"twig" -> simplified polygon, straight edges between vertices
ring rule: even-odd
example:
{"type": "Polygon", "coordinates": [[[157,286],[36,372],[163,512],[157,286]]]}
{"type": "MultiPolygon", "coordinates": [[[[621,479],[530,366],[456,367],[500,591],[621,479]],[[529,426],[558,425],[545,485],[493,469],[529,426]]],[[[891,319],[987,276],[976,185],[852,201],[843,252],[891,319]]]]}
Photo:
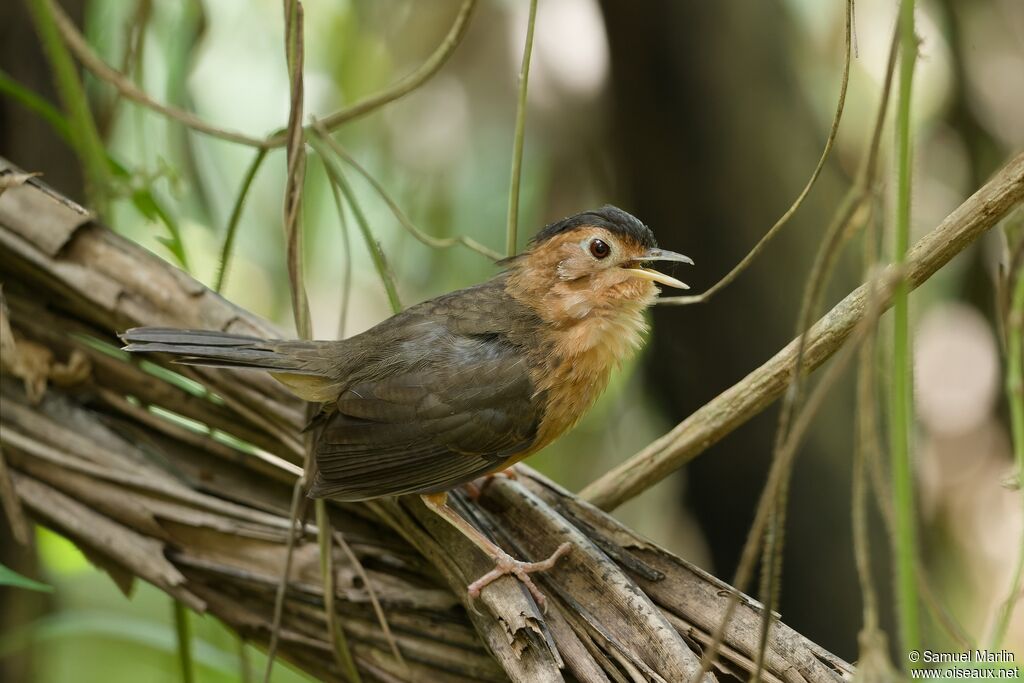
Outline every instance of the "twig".
{"type": "MultiPolygon", "coordinates": [[[[892,487],[895,505],[895,534],[893,538],[894,578],[901,646],[904,653],[919,649],[920,636],[918,594],[914,571],[914,559],[916,555],[916,513],[911,455],[911,433],[913,429],[913,401],[911,375],[911,352],[909,334],[909,290],[905,285],[897,289],[893,304],[893,348],[889,426],[892,487]]],[[[911,201],[911,143],[910,116],[913,73],[917,50],[917,41],[914,25],[914,0],[902,0],[900,7],[900,74],[896,118],[896,200],[894,262],[900,265],[906,261],[909,244],[911,201]]]]}
{"type": "Polygon", "coordinates": [[[220,256],[214,290],[219,293],[223,290],[236,235],[242,212],[245,202],[254,179],[267,154],[267,150],[260,148],[257,152],[244,177],[239,191],[236,197],[229,220],[220,256]]]}
{"type": "MultiPolygon", "coordinates": [[[[882,452],[877,421],[876,376],[876,340],[878,332],[877,327],[863,342],[858,361],[856,423],[852,469],[851,513],[855,562],[863,599],[863,624],[860,636],[861,660],[864,665],[879,667],[894,671],[888,659],[887,640],[879,625],[877,594],[871,572],[867,509],[868,491],[872,489],[888,538],[892,538],[894,513],[885,474],[882,470],[882,452]]],[[[931,587],[931,583],[919,556],[915,554],[915,574],[920,588],[922,601],[938,625],[944,630],[951,640],[964,650],[973,649],[974,645],[961,627],[940,602],[931,587]]],[[[867,275],[877,270],[878,256],[877,252],[878,234],[874,229],[875,221],[869,221],[864,240],[864,270],[867,275]]]]}
{"type": "Polygon", "coordinates": [[[490,485],[479,503],[489,513],[508,520],[504,526],[504,535],[521,556],[542,559],[562,543],[570,542],[572,549],[546,577],[545,585],[578,614],[608,642],[612,656],[623,655],[622,663],[628,662],[645,672],[644,680],[659,680],[658,674],[668,681],[685,681],[699,670],[699,659],[684,643],[649,597],[639,590],[633,580],[583,533],[538,496],[516,482],[503,478],[490,485]],[[639,626],[637,633],[642,636],[635,642],[623,642],[615,631],[602,625],[616,623],[615,613],[628,613],[639,626]],[[557,580],[571,573],[572,581],[557,580]],[[650,667],[658,669],[652,677],[650,667]]]}
{"type": "MultiPolygon", "coordinates": [[[[152,0],[139,0],[136,5],[131,18],[124,26],[123,41],[125,46],[119,71],[128,78],[141,83],[143,78],[144,50],[148,24],[152,17],[152,0]]],[[[116,120],[119,107],[123,101],[121,93],[116,90],[98,116],[98,127],[101,132],[101,138],[107,139],[112,126],[116,120]]]]}
{"type": "MultiPolygon", "coordinates": [[[[276,133],[262,139],[216,126],[188,111],[156,101],[138,87],[124,74],[108,65],[94,52],[66,14],[51,0],[32,0],[37,3],[44,3],[50,7],[63,40],[78,60],[97,77],[115,88],[126,98],[151,109],[191,129],[225,140],[257,148],[268,149],[288,145],[288,133],[276,133]]],[[[398,99],[419,87],[437,72],[450,56],[461,40],[477,0],[464,0],[449,32],[434,53],[414,72],[384,90],[323,118],[324,125],[330,130],[371,112],[398,99]]]]}
{"type": "Polygon", "coordinates": [[[868,485],[866,463],[873,457],[881,457],[877,450],[877,426],[875,418],[875,385],[873,380],[875,372],[875,336],[873,330],[862,345],[858,363],[857,390],[856,432],[853,448],[851,498],[852,535],[855,563],[863,601],[862,615],[862,630],[868,633],[876,633],[879,629],[877,593],[872,576],[867,499],[868,485]]]}
{"type": "MultiPolygon", "coordinates": [[[[228,448],[203,433],[161,429],[159,417],[146,411],[95,410],[82,399],[93,392],[50,393],[39,408],[29,408],[15,383],[5,383],[3,412],[24,437],[2,435],[19,496],[62,533],[81,534],[89,549],[172,594],[197,596],[206,610],[263,645],[269,637],[280,566],[296,534],[290,532],[287,487],[301,471],[279,459],[228,448]],[[160,524],[136,511],[159,506],[160,524]],[[49,460],[34,456],[32,444],[48,445],[49,460]],[[102,533],[117,534],[118,544],[98,543],[102,533]],[[68,492],[55,507],[55,486],[68,492]],[[168,467],[149,465],[156,452],[168,467]],[[78,467],[52,464],[71,460],[78,467]]],[[[555,652],[540,614],[534,614],[515,580],[498,581],[481,596],[482,606],[497,616],[475,617],[456,608],[450,589],[464,597],[465,577],[479,573],[469,543],[411,500],[335,505],[336,525],[358,538],[360,556],[373,558],[373,578],[412,673],[406,674],[392,658],[364,600],[365,590],[339,591],[336,599],[353,613],[338,612],[362,670],[383,680],[504,681],[499,664],[513,680],[561,680],[555,652]]],[[[163,261],[96,224],[69,235],[59,229],[54,214],[67,209],[31,182],[10,192],[36,194],[36,207],[28,215],[2,197],[0,210],[0,270],[10,283],[35,295],[14,301],[15,323],[63,357],[67,344],[82,345],[80,332],[105,338],[111,325],[156,325],[230,330],[263,336],[280,336],[250,313],[231,305],[163,261]],[[34,327],[46,301],[58,297],[62,304],[48,313],[55,323],[34,327]],[[124,261],[134,264],[132,269],[107,267],[124,261]]],[[[671,623],[690,643],[704,644],[720,619],[728,586],[643,541],[589,505],[563,491],[548,500],[554,510],[618,561],[642,590],[677,618],[671,623]]],[[[276,648],[298,666],[325,681],[340,678],[322,627],[314,547],[296,547],[276,648]]],[[[303,422],[297,402],[263,375],[208,369],[193,375],[229,402],[222,406],[237,421],[290,445],[303,422]]],[[[852,676],[851,668],[781,624],[772,630],[772,653],[766,666],[771,673],[790,672],[811,683],[834,680],[836,670],[852,676]]],[[[728,637],[722,660],[747,669],[753,660],[760,609],[744,601],[728,637]]],[[[643,635],[632,609],[594,625],[635,652],[643,635]]],[[[106,373],[96,373],[88,380],[99,396],[133,394],[130,381],[108,386],[106,373]]],[[[499,533],[519,534],[525,527],[510,526],[510,515],[489,517],[499,533]]],[[[594,599],[580,605],[590,616],[605,608],[603,593],[593,590],[594,599]]],[[[568,664],[571,652],[555,634],[556,647],[568,664]]],[[[648,667],[662,673],[657,658],[648,658],[648,667]]],[[[565,583],[571,584],[577,575],[566,566],[565,583]]],[[[562,582],[557,569],[544,580],[562,582]]],[[[600,666],[618,666],[594,655],[600,666]]],[[[151,401],[163,406],[157,391],[151,401]]],[[[130,578],[119,569],[122,585],[130,578]]]]}
{"type": "Polygon", "coordinates": [[[66,118],[61,111],[46,99],[14,79],[4,70],[0,68],[0,92],[9,96],[36,114],[48,124],[64,142],[73,147],[72,134],[66,118]]]}
{"type": "Polygon", "coordinates": [[[286,545],[285,559],[281,577],[276,587],[272,619],[270,625],[270,637],[266,654],[266,661],[264,670],[263,683],[269,683],[280,638],[280,631],[284,608],[285,594],[291,571],[293,561],[296,538],[303,534],[303,526],[300,522],[297,529],[295,524],[298,520],[300,503],[302,499],[305,487],[302,476],[294,482],[289,515],[289,530],[286,545]]]}
{"type": "Polygon", "coordinates": [[[300,338],[309,339],[312,333],[308,301],[303,280],[303,240],[301,218],[306,156],[301,122],[303,114],[304,96],[303,70],[304,58],[303,7],[298,0],[284,0],[286,18],[285,25],[286,54],[289,73],[291,96],[287,134],[287,173],[284,202],[284,230],[286,242],[287,263],[293,312],[297,332],[300,338]]]}
{"type": "MultiPolygon", "coordinates": [[[[399,222],[415,239],[432,248],[447,248],[461,244],[467,248],[491,259],[498,260],[502,258],[501,254],[466,236],[443,238],[434,237],[424,232],[412,223],[384,187],[331,136],[331,150],[352,167],[368,182],[386,204],[399,222]]],[[[324,131],[317,127],[317,132],[324,136],[324,131]]]]}
{"type": "Polygon", "coordinates": [[[190,616],[184,604],[177,600],[172,599],[173,616],[175,625],[176,641],[182,683],[193,683],[195,679],[192,651],[190,616]]]}
{"type": "Polygon", "coordinates": [[[338,187],[348,203],[369,251],[374,265],[382,281],[393,312],[399,312],[402,308],[393,275],[388,267],[383,250],[375,238],[350,186],[336,165],[328,151],[334,151],[334,141],[318,122],[313,122],[314,130],[309,142],[322,160],[330,181],[338,187]]]}
{"type": "MultiPolygon", "coordinates": [[[[321,125],[329,131],[369,113],[400,98],[418,88],[439,71],[460,43],[466,31],[477,0],[464,0],[449,31],[441,43],[426,61],[415,71],[384,90],[331,114],[319,118],[321,125]]],[[[270,147],[277,147],[286,143],[282,135],[276,135],[268,138],[263,144],[270,147]]],[[[312,124],[306,127],[307,134],[311,130],[312,124]]]]}
{"type": "MultiPolygon", "coordinates": [[[[394,657],[402,666],[408,668],[391,628],[374,587],[361,561],[351,548],[341,531],[334,531],[333,536],[335,541],[341,548],[363,582],[369,597],[379,624],[388,642],[394,657]]],[[[351,247],[344,207],[337,183],[329,182],[337,212],[342,234],[345,263],[341,297],[341,309],[339,313],[338,338],[345,338],[347,315],[351,294],[352,264],[351,247]]],[[[320,507],[316,510],[319,515],[320,507]]]]}
{"type": "MultiPolygon", "coordinates": [[[[857,371],[855,429],[851,473],[851,524],[855,566],[862,597],[862,623],[858,638],[859,652],[859,668],[864,680],[895,680],[897,676],[889,655],[888,640],[879,623],[877,593],[872,573],[868,513],[868,498],[871,488],[868,467],[881,462],[881,452],[876,415],[876,368],[875,364],[877,331],[877,325],[867,333],[859,351],[857,371]]],[[[878,262],[876,220],[870,220],[864,234],[863,244],[865,277],[871,281],[878,262]]],[[[889,502],[882,489],[875,491],[876,500],[889,502]]],[[[878,293],[869,291],[873,301],[878,293]]]]}
{"type": "MultiPolygon", "coordinates": [[[[1024,500],[1024,267],[1009,273],[1012,295],[1006,323],[1007,351],[1006,390],[1008,396],[1017,490],[1024,500]]],[[[1022,578],[1024,574],[1024,537],[1022,540],[1007,596],[1001,608],[990,639],[992,649],[998,650],[1001,646],[1020,595],[1022,578]]]]}
{"type": "MultiPolygon", "coordinates": [[[[784,459],[785,450],[792,436],[794,415],[806,414],[810,407],[798,413],[803,398],[804,362],[812,317],[820,307],[825,285],[843,244],[851,235],[864,207],[868,205],[877,165],[878,151],[890,94],[897,44],[894,32],[884,84],[870,141],[854,183],[845,196],[817,251],[801,301],[797,325],[796,349],[792,371],[784,397],[773,447],[773,469],[780,468],[773,498],[763,497],[758,505],[768,505],[770,510],[757,510],[772,520],[764,539],[761,590],[765,611],[761,624],[757,654],[752,679],[757,680],[761,674],[774,612],[777,608],[782,561],[785,515],[788,487],[795,454],[784,459]]],[[[737,570],[737,578],[753,572],[753,563],[761,538],[750,535],[744,549],[744,558],[737,570]]],[[[704,667],[712,664],[721,642],[718,635],[706,653],[704,667]]],[[[848,2],[846,20],[847,51],[850,50],[853,4],[848,2]]]]}
{"type": "MultiPolygon", "coordinates": [[[[919,555],[915,559],[915,575],[920,588],[922,601],[928,609],[935,621],[946,633],[952,641],[965,650],[976,648],[975,643],[939,600],[931,587],[931,583],[919,555]]],[[[874,447],[868,449],[868,459],[866,465],[874,494],[874,498],[881,516],[890,544],[894,533],[894,508],[890,493],[892,489],[885,483],[888,481],[881,455],[881,451],[876,434],[874,447]]]]}
{"type": "MultiPolygon", "coordinates": [[[[773,458],[777,458],[780,450],[788,437],[792,418],[802,398],[804,372],[803,367],[812,316],[820,307],[820,297],[826,275],[830,270],[842,241],[850,235],[849,227],[868,198],[877,168],[877,159],[891,88],[899,35],[894,31],[889,53],[886,75],[870,140],[853,185],[847,192],[828,229],[816,254],[801,301],[797,324],[796,350],[793,362],[793,373],[788,380],[789,386],[783,402],[773,447],[773,458]]],[[[772,592],[770,577],[776,569],[772,566],[766,570],[763,592],[772,592]]],[[[848,2],[846,21],[848,42],[852,25],[852,6],[848,2]]],[[[780,487],[779,507],[785,498],[786,486],[780,487]]],[[[775,547],[781,553],[781,545],[772,540],[766,546],[775,547]]],[[[766,565],[777,565],[780,560],[766,558],[766,565]]],[[[761,639],[765,642],[768,623],[761,639]]],[[[768,612],[773,608],[769,603],[768,612]]]]}
{"type": "MultiPolygon", "coordinates": [[[[865,197],[850,197],[828,229],[816,255],[802,299],[797,328],[797,350],[793,364],[794,371],[784,396],[773,447],[773,460],[779,459],[791,434],[793,420],[797,419],[802,402],[805,376],[802,369],[811,318],[820,307],[820,300],[842,246],[853,231],[865,197]]],[[[773,619],[772,614],[778,606],[788,490],[795,454],[782,469],[775,497],[770,503],[770,523],[767,527],[762,567],[761,597],[765,610],[753,680],[757,680],[762,670],[764,651],[768,641],[768,633],[773,619]]]]}
{"type": "MultiPolygon", "coordinates": [[[[299,0],[283,0],[285,19],[285,48],[291,93],[288,125],[287,170],[284,203],[284,228],[291,299],[296,330],[300,338],[309,339],[312,335],[310,313],[303,280],[301,208],[305,169],[305,150],[301,125],[304,98],[303,75],[304,53],[303,7],[299,0]]],[[[283,573],[276,591],[274,617],[271,628],[271,639],[264,671],[264,683],[268,683],[273,668],[294,548],[295,535],[290,531],[283,573]]],[[[303,500],[307,482],[311,479],[313,463],[310,438],[307,434],[304,452],[305,457],[303,476],[296,481],[292,492],[290,529],[298,522],[300,499],[303,500]]],[[[336,651],[340,662],[347,656],[350,664],[352,656],[346,652],[336,651]]],[[[325,574],[323,578],[326,590],[329,577],[325,574]]],[[[346,645],[343,641],[331,640],[336,645],[346,645]]],[[[332,624],[332,617],[327,617],[328,624],[332,624]]]]}
{"type": "MultiPolygon", "coordinates": [[[[136,187],[133,181],[133,173],[104,150],[106,162],[114,180],[121,183],[136,209],[149,220],[159,220],[165,225],[170,235],[169,238],[158,237],[157,240],[163,244],[179,262],[183,269],[189,270],[189,265],[179,227],[159,198],[147,187],[136,187]]],[[[37,114],[50,125],[56,134],[72,148],[76,148],[77,138],[64,114],[45,99],[11,78],[0,68],[0,92],[10,95],[13,99],[37,114]]]]}
{"type": "MultiPolygon", "coordinates": [[[[586,487],[580,494],[602,509],[610,510],[637,495],[698,455],[776,400],[785,390],[791,378],[799,340],[794,340],[772,358],[639,452],[586,487]]],[[[906,279],[911,288],[917,287],[1003,217],[1024,198],[1024,154],[1020,154],[1003,167],[994,177],[943,220],[941,224],[919,240],[909,252],[906,264],[906,279]]],[[[814,325],[807,336],[804,371],[815,369],[837,351],[865,314],[868,290],[864,284],[837,304],[814,325]]]]}
{"type": "Polygon", "coordinates": [[[408,666],[391,630],[390,625],[373,584],[361,561],[344,537],[340,531],[334,531],[334,540],[342,549],[350,563],[352,564],[366,589],[377,620],[390,646],[392,654],[401,665],[408,666]]]}
{"type": "MultiPolygon", "coordinates": [[[[853,546],[856,567],[863,598],[863,621],[860,640],[862,653],[871,666],[886,666],[884,658],[888,657],[877,616],[877,596],[871,572],[866,498],[868,491],[868,465],[881,462],[881,451],[878,441],[875,396],[875,344],[877,333],[877,326],[868,335],[863,343],[858,361],[856,427],[852,464],[851,511],[853,546]]],[[[869,220],[863,238],[863,271],[870,284],[878,265],[878,238],[874,220],[869,220]]],[[[881,106],[877,114],[864,172],[871,175],[875,173],[883,125],[887,106],[881,106]]],[[[899,41],[898,22],[893,32],[883,87],[883,99],[887,102],[891,92],[899,41]]],[[[884,504],[888,500],[882,488],[875,490],[876,499],[884,504]]],[[[879,295],[872,289],[868,290],[869,301],[873,301],[879,295]]]]}
{"type": "Polygon", "coordinates": [[[251,683],[253,679],[252,672],[252,666],[249,655],[245,638],[239,634],[237,639],[237,643],[239,664],[239,678],[242,683],[251,683]]]}
{"type": "MultiPolygon", "coordinates": [[[[151,109],[191,129],[225,140],[255,147],[267,147],[265,140],[215,126],[190,112],[155,101],[126,76],[110,66],[92,50],[85,38],[54,0],[33,0],[33,2],[45,4],[51,11],[57,27],[64,42],[82,65],[100,79],[117,89],[125,98],[151,109]]],[[[282,140],[277,146],[282,146],[286,141],[282,140]]]]}
{"type": "MultiPolygon", "coordinates": [[[[819,310],[823,290],[830,277],[836,260],[843,244],[852,232],[851,227],[858,215],[861,204],[867,194],[870,183],[865,181],[861,189],[857,183],[850,193],[850,199],[842,205],[819,246],[802,296],[796,327],[799,343],[790,386],[784,397],[778,421],[773,448],[773,460],[778,458],[789,434],[792,416],[799,409],[803,396],[804,375],[800,370],[806,345],[806,337],[815,312],[819,310]]],[[[760,641],[752,680],[758,680],[763,672],[764,657],[774,613],[778,606],[781,577],[786,513],[791,467],[783,471],[776,497],[772,503],[771,520],[764,543],[760,596],[765,608],[760,634],[760,641]]],[[[845,92],[851,49],[852,19],[852,0],[846,2],[845,29],[845,60],[841,102],[836,114],[840,113],[845,92]]],[[[883,112],[887,103],[887,96],[883,96],[881,105],[883,112]]]]}
{"type": "Polygon", "coordinates": [[[761,253],[793,216],[803,203],[815,184],[829,157],[835,141],[844,109],[848,86],[851,60],[851,43],[853,8],[853,0],[848,0],[845,27],[845,43],[844,62],[839,95],[835,111],[825,145],[817,164],[806,184],[792,204],[744,257],[741,261],[716,283],[700,294],[674,297],[659,297],[657,305],[685,305],[703,303],[711,299],[714,295],[737,279],[761,253]]]}
{"type": "Polygon", "coordinates": [[[341,670],[345,671],[350,680],[358,682],[361,678],[352,656],[346,636],[338,620],[335,604],[335,569],[332,544],[334,535],[324,499],[318,499],[314,501],[317,529],[324,600],[325,619],[328,635],[327,639],[332,645],[332,651],[341,670]]]}
{"type": "Polygon", "coordinates": [[[126,74],[132,74],[141,81],[146,34],[153,11],[153,0],[139,0],[131,19],[125,26],[124,37],[125,49],[120,70],[126,74]]]}
{"type": "Polygon", "coordinates": [[[2,448],[0,448],[0,491],[3,495],[1,502],[5,519],[15,540],[25,547],[31,541],[31,531],[19,499],[14,490],[2,448]]]}
{"type": "MultiPolygon", "coordinates": [[[[863,601],[862,631],[872,635],[879,631],[878,600],[872,574],[867,500],[869,487],[867,464],[881,459],[878,437],[876,398],[877,393],[875,364],[877,327],[869,332],[859,352],[856,393],[855,433],[852,462],[851,487],[851,521],[854,558],[863,601]]],[[[863,271],[870,284],[879,261],[876,220],[870,220],[863,236],[863,271]]],[[[871,288],[868,293],[871,301],[877,299],[878,293],[871,288]]]]}
{"type": "Polygon", "coordinates": [[[351,242],[344,205],[337,184],[330,181],[330,187],[338,218],[341,233],[344,256],[340,302],[339,318],[337,330],[337,339],[344,339],[346,335],[347,320],[351,297],[351,287],[353,271],[353,262],[351,250],[351,242]]]}
{"type": "Polygon", "coordinates": [[[30,0],[27,4],[45,53],[50,63],[58,93],[67,115],[71,133],[71,143],[82,166],[86,180],[86,190],[92,204],[100,215],[106,215],[110,168],[107,161],[107,155],[94,120],[83,85],[66,46],[59,34],[63,22],[71,23],[51,0],[30,0]]]}
{"type": "MultiPolygon", "coordinates": [[[[840,378],[852,359],[864,338],[884,309],[880,308],[866,310],[858,323],[852,338],[841,349],[836,359],[826,370],[799,413],[795,416],[785,442],[772,463],[766,484],[758,503],[755,519],[751,526],[732,584],[737,591],[743,591],[751,579],[758,555],[773,509],[773,504],[796,455],[797,450],[817,413],[833,386],[840,378]]],[[[714,634],[714,639],[702,657],[702,672],[710,671],[715,662],[727,628],[740,601],[738,593],[732,593],[724,616],[714,634]]],[[[880,276],[886,279],[884,288],[889,289],[898,279],[894,271],[888,271],[880,276]]],[[[891,293],[887,293],[881,300],[887,300],[891,293]]]]}
{"type": "Polygon", "coordinates": [[[506,233],[506,256],[514,256],[517,252],[517,234],[521,171],[526,122],[529,73],[532,54],[537,8],[538,4],[537,0],[530,0],[529,12],[526,36],[518,82],[517,107],[513,147],[506,233]]]}

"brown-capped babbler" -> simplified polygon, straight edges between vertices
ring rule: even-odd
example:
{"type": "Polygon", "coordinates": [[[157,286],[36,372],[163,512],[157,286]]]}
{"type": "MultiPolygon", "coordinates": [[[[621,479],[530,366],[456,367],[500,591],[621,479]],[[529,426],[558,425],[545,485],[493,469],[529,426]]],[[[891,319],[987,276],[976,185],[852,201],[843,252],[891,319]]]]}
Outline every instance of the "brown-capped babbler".
{"type": "Polygon", "coordinates": [[[607,206],[558,221],[540,230],[523,253],[500,262],[503,271],[487,282],[426,301],[399,313],[363,333],[341,341],[269,340],[220,332],[140,327],[123,333],[127,351],[166,353],[185,364],[266,370],[298,396],[322,406],[312,424],[316,473],[309,495],[351,502],[392,495],[419,494],[428,506],[459,529],[495,561],[495,569],[468,586],[471,598],[495,578],[509,573],[519,578],[542,606],[544,601],[528,573],[549,568],[571,547],[564,543],[547,561],[531,563],[514,559],[446,505],[447,490],[501,471],[551,443],[582,417],[606,386],[611,371],[642,344],[646,327],[643,311],[657,299],[657,284],[686,289],[686,284],[646,266],[653,261],[693,262],[688,257],[658,248],[652,231],[635,217],[615,207],[607,206]]]}

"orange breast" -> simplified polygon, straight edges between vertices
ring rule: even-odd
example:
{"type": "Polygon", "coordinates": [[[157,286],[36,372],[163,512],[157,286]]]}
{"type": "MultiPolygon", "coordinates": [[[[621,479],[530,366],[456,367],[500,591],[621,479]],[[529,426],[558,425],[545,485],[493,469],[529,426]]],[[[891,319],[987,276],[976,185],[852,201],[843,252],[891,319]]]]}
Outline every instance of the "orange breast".
{"type": "Polygon", "coordinates": [[[614,310],[591,311],[586,317],[570,325],[548,331],[545,356],[540,362],[532,364],[534,386],[545,395],[546,410],[538,431],[538,437],[528,453],[519,456],[517,460],[543,448],[575,425],[592,406],[606,387],[612,371],[641,346],[647,327],[643,315],[644,304],[638,302],[636,306],[618,307],[614,310]]]}
{"type": "MultiPolygon", "coordinates": [[[[600,283],[589,279],[571,280],[553,279],[543,274],[558,271],[560,252],[554,249],[550,255],[551,263],[531,263],[529,268],[513,269],[506,286],[506,292],[534,310],[544,323],[538,338],[530,342],[530,375],[538,396],[542,396],[546,407],[535,441],[528,451],[517,456],[509,464],[531,455],[549,444],[576,424],[606,388],[612,370],[641,346],[647,327],[643,312],[657,297],[657,289],[650,281],[622,276],[618,272],[600,283]]],[[[543,260],[544,255],[530,257],[543,260]]]]}

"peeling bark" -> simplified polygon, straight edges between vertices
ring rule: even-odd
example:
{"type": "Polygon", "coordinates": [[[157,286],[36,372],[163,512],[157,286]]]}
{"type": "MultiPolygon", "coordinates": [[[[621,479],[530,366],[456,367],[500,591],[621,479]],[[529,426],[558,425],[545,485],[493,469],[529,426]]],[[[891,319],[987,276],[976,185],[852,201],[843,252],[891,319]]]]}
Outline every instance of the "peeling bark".
{"type": "MultiPolygon", "coordinates": [[[[0,275],[14,336],[51,354],[38,403],[31,400],[22,379],[5,371],[0,384],[0,442],[14,491],[28,515],[72,539],[127,592],[135,578],[146,580],[196,610],[210,612],[255,643],[268,642],[275,588],[285,555],[290,491],[300,471],[303,405],[265,375],[167,365],[164,369],[118,352],[115,331],[138,325],[193,327],[276,335],[272,326],[233,305],[158,258],[94,222],[89,214],[31,177],[0,195],[0,275]],[[58,386],[49,370],[79,354],[89,370],[58,386]],[[205,386],[201,392],[169,373],[168,369],[205,386]]],[[[466,596],[466,584],[489,567],[487,557],[412,497],[330,505],[331,520],[366,569],[408,667],[396,661],[373,610],[366,585],[345,554],[337,550],[336,607],[359,667],[368,679],[384,681],[684,681],[698,669],[699,653],[726,607],[730,587],[642,539],[607,515],[524,467],[520,481],[496,481],[476,503],[458,494],[452,498],[465,514],[512,551],[530,559],[544,556],[566,538],[576,544],[571,554],[539,580],[551,603],[545,616],[514,578],[496,580],[472,606],[466,596]]],[[[341,680],[327,635],[315,527],[303,523],[294,558],[280,635],[280,655],[324,680],[341,680]]],[[[781,624],[773,632],[767,666],[770,681],[839,681],[852,668],[781,624]]],[[[761,608],[746,598],[725,638],[724,671],[746,671],[753,659],[761,608]]],[[[0,174],[21,172],[0,158],[0,174]]]]}

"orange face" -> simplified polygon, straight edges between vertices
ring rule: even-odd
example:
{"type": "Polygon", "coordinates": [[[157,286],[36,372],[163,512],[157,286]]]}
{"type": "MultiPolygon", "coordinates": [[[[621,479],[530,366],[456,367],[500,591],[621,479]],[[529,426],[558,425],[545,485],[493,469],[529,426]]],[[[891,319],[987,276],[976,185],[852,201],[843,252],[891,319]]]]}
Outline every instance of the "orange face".
{"type": "Polygon", "coordinates": [[[582,226],[553,237],[535,246],[523,256],[517,268],[528,289],[557,293],[563,312],[571,317],[581,318],[595,308],[606,309],[625,305],[630,308],[636,305],[644,307],[650,304],[657,293],[655,283],[685,289],[685,284],[665,274],[643,267],[644,263],[654,260],[690,262],[687,257],[655,248],[649,248],[625,235],[616,234],[603,227],[582,226]]]}
{"type": "Polygon", "coordinates": [[[651,247],[653,237],[645,244],[630,235],[596,226],[584,224],[545,238],[511,263],[506,289],[510,295],[533,308],[545,324],[531,372],[536,388],[547,396],[548,406],[533,449],[541,448],[576,423],[605,387],[611,371],[642,344],[646,327],[643,310],[654,302],[658,291],[656,283],[684,289],[685,284],[664,274],[645,268],[644,263],[654,260],[690,261],[687,257],[651,247]]]}

